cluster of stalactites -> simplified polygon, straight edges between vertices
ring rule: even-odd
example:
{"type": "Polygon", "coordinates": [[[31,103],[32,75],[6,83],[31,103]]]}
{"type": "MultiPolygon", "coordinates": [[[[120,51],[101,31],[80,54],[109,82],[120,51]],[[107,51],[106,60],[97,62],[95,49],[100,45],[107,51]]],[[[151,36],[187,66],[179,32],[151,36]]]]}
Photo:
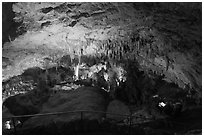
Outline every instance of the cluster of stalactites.
{"type": "Polygon", "coordinates": [[[105,41],[101,44],[100,45],[99,49],[104,52],[107,57],[108,55],[108,58],[116,60],[122,60],[126,59],[137,60],[137,56],[139,56],[140,52],[146,53],[145,54],[147,59],[148,58],[153,58],[157,55],[154,54],[158,53],[154,50],[156,49],[154,42],[153,43],[154,39],[152,36],[152,39],[148,39],[140,37],[139,35],[132,34],[129,36],[125,37],[121,39],[109,39],[105,41]]]}

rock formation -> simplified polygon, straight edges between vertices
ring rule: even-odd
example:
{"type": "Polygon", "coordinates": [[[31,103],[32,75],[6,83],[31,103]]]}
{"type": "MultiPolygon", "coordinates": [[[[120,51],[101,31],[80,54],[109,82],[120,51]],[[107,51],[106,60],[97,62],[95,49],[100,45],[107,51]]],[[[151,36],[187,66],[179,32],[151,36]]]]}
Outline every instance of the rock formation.
{"type": "Polygon", "coordinates": [[[14,22],[22,22],[21,26],[26,32],[13,40],[12,42],[4,44],[3,52],[3,56],[13,62],[13,65],[9,66],[3,70],[3,79],[20,74],[26,69],[30,67],[37,66],[42,67],[43,58],[50,57],[59,58],[66,54],[73,55],[79,55],[83,49],[83,55],[99,55],[104,54],[114,60],[121,60],[130,59],[138,62],[141,69],[148,72],[151,70],[158,75],[164,75],[165,81],[176,83],[179,87],[183,88],[188,85],[198,91],[201,91],[201,5],[198,3],[171,3],[168,8],[165,3],[151,3],[147,4],[141,3],[16,3],[12,5],[12,9],[15,14],[14,22]],[[159,12],[166,9],[166,12],[159,12]]]}
{"type": "Polygon", "coordinates": [[[3,100],[11,96],[29,91],[38,88],[42,88],[42,82],[51,89],[57,85],[63,85],[65,89],[69,89],[62,83],[73,83],[79,86],[93,86],[107,91],[111,100],[116,99],[138,106],[146,105],[150,108],[153,95],[161,97],[161,101],[174,103],[179,102],[186,105],[188,99],[193,100],[193,104],[201,105],[202,93],[202,3],[137,3],[131,2],[127,3],[123,2],[116,3],[110,2],[38,2],[18,2],[16,3],[3,3],[3,33],[2,62],[3,100]]]}

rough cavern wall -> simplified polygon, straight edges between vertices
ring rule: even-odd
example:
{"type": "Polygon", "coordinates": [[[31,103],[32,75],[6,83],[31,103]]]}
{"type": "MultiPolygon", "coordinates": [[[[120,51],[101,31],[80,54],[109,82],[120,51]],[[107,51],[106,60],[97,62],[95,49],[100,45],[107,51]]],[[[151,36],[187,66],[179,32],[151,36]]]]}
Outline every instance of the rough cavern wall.
{"type": "MultiPolygon", "coordinates": [[[[11,77],[22,74],[27,69],[33,67],[38,67],[43,68],[45,58],[50,58],[53,62],[53,66],[57,64],[56,60],[61,58],[66,55],[70,55],[72,59],[77,55],[81,55],[83,50],[83,56],[95,56],[99,57],[104,56],[115,62],[127,65],[127,62],[138,64],[137,67],[140,71],[144,71],[149,77],[162,77],[162,79],[170,83],[174,83],[184,89],[189,87],[201,94],[202,84],[202,65],[201,14],[202,8],[201,3],[111,3],[56,3],[37,2],[33,3],[16,3],[12,4],[12,9],[15,14],[14,18],[7,12],[3,11],[3,21],[8,22],[12,22],[12,18],[17,23],[22,23],[19,28],[23,34],[18,36],[10,42],[3,43],[3,82],[11,77]]],[[[12,25],[2,23],[6,27],[3,31],[3,37],[8,37],[4,35],[12,25]]]]}

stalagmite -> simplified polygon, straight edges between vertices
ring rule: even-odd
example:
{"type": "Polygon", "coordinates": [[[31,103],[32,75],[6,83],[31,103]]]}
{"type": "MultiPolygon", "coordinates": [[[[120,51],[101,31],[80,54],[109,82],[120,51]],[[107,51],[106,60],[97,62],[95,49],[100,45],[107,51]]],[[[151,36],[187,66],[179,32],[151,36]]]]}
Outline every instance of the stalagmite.
{"type": "Polygon", "coordinates": [[[77,64],[76,68],[75,66],[75,71],[74,75],[75,77],[74,76],[75,80],[78,80],[79,78],[79,64],[77,64]]]}

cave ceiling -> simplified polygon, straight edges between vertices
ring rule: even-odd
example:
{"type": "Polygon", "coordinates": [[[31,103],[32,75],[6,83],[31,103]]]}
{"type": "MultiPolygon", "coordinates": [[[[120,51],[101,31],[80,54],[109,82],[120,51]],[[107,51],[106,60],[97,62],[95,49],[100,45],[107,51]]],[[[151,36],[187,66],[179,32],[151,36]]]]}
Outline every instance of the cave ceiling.
{"type": "Polygon", "coordinates": [[[183,88],[187,85],[197,91],[201,91],[202,85],[202,21],[202,4],[200,3],[112,3],[105,2],[95,3],[88,3],[84,2],[80,3],[58,2],[48,2],[20,3],[13,3],[11,9],[14,16],[13,21],[20,24],[16,31],[20,32],[17,37],[12,34],[8,27],[10,19],[6,16],[10,12],[3,12],[3,34],[5,38],[9,37],[9,41],[3,43],[2,62],[3,60],[2,76],[4,80],[20,74],[25,70],[31,67],[42,67],[43,58],[52,57],[60,58],[64,55],[70,55],[79,54],[82,48],[84,55],[95,55],[104,54],[114,60],[119,60],[122,58],[128,60],[134,60],[138,62],[141,71],[151,72],[164,76],[164,81],[176,83],[179,87],[183,88]]]}

